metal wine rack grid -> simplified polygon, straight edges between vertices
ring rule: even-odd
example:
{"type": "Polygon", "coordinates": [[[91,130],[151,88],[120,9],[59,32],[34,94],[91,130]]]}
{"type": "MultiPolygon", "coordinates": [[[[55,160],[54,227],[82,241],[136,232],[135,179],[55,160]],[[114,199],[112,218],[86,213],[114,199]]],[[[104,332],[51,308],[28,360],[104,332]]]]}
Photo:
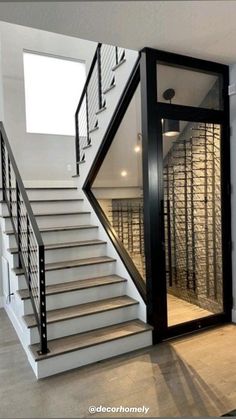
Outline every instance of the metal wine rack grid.
{"type": "Polygon", "coordinates": [[[189,124],[172,147],[165,159],[164,170],[164,210],[166,269],[168,292],[208,310],[214,313],[222,310],[222,266],[221,219],[220,138],[220,126],[213,124],[195,124],[189,124]]]}
{"type": "Polygon", "coordinates": [[[112,223],[112,225],[116,232],[140,273],[145,280],[145,265],[144,242],[143,213],[143,198],[132,198],[130,199],[113,199],[111,206],[109,210],[109,218],[112,223]]]}

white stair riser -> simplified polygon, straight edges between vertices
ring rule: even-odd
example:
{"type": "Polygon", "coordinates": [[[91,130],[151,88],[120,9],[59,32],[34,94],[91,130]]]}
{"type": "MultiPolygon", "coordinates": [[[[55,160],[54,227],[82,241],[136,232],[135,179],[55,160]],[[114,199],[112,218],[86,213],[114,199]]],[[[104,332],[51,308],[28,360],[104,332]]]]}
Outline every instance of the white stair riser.
{"type": "Polygon", "coordinates": [[[85,229],[80,229],[72,230],[60,231],[46,232],[42,232],[42,236],[44,244],[47,244],[60,243],[77,241],[90,240],[97,239],[98,237],[98,228],[87,228],[85,229]]]}
{"type": "Polygon", "coordinates": [[[41,199],[63,199],[84,198],[81,196],[81,192],[78,191],[78,189],[30,189],[32,190],[27,189],[27,194],[30,200],[41,199]]]}
{"type": "MultiPolygon", "coordinates": [[[[38,223],[39,228],[50,227],[68,226],[79,225],[89,224],[90,222],[90,214],[70,214],[68,215],[59,215],[51,216],[47,215],[38,217],[36,217],[37,225],[38,223]]],[[[12,229],[12,224],[10,218],[4,218],[3,220],[3,224],[5,229],[8,230],[12,229]]]]}
{"type": "MultiPolygon", "coordinates": [[[[115,297],[121,296],[125,294],[125,283],[124,282],[120,283],[89,288],[85,290],[80,290],[47,296],[46,305],[47,303],[47,310],[52,310],[71,306],[105,299],[115,297]]],[[[23,306],[23,310],[22,315],[33,314],[33,311],[30,299],[22,301],[23,306]]]]}
{"type": "Polygon", "coordinates": [[[65,371],[79,367],[113,357],[119,355],[150,346],[152,345],[152,331],[146,331],[138,334],[123,338],[80,350],[72,352],[48,359],[37,362],[37,370],[36,374],[38,378],[42,378],[65,371]]]}
{"type": "MultiPolygon", "coordinates": [[[[99,245],[94,245],[75,247],[66,248],[62,249],[46,250],[45,253],[45,262],[48,263],[75,260],[92,257],[97,257],[106,255],[106,244],[101,244],[99,245]]],[[[18,266],[18,254],[14,254],[14,267],[18,266]]]]}
{"type": "MultiPolygon", "coordinates": [[[[49,324],[47,328],[48,340],[72,335],[73,334],[85,332],[127,321],[137,319],[138,305],[135,305],[116,309],[90,315],[72,319],[49,324]]],[[[30,329],[30,344],[38,343],[39,341],[38,329],[35,327],[30,329]]]]}
{"type": "MultiPolygon", "coordinates": [[[[81,229],[61,231],[43,232],[41,233],[42,235],[43,240],[44,244],[66,243],[76,241],[90,240],[97,239],[98,237],[98,228],[88,228],[84,229],[81,229]]],[[[11,235],[4,235],[4,237],[6,237],[7,248],[16,247],[16,242],[15,237],[12,233],[11,235]]]]}
{"type": "Polygon", "coordinates": [[[46,263],[65,261],[76,260],[93,257],[97,257],[104,256],[106,253],[106,244],[98,244],[100,245],[95,245],[83,246],[71,248],[56,250],[46,250],[45,257],[46,263]]]}
{"type": "MultiPolygon", "coordinates": [[[[86,279],[104,276],[111,275],[115,273],[115,262],[111,262],[107,263],[104,263],[72,268],[52,271],[46,271],[46,285],[50,285],[55,284],[67,282],[80,279],[86,279]]],[[[20,276],[15,276],[18,283],[18,289],[25,289],[25,279],[23,275],[18,275],[20,276]]]]}
{"type": "MultiPolygon", "coordinates": [[[[83,211],[84,203],[83,201],[71,201],[67,200],[69,201],[49,202],[46,201],[42,202],[37,202],[39,203],[32,202],[31,205],[34,213],[45,213],[66,212],[70,212],[83,211]]],[[[9,214],[6,204],[1,204],[0,207],[0,214],[4,216],[9,214]]]]}

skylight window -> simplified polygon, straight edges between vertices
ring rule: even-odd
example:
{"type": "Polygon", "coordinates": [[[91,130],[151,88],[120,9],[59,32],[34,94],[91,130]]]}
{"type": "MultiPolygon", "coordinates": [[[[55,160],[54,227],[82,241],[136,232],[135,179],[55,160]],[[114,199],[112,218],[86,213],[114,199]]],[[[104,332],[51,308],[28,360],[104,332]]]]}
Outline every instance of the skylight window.
{"type": "Polygon", "coordinates": [[[26,106],[26,129],[28,133],[32,133],[62,135],[75,135],[75,123],[74,116],[85,81],[86,73],[85,64],[78,61],[33,53],[24,52],[23,56],[24,62],[25,100],[26,106]]]}

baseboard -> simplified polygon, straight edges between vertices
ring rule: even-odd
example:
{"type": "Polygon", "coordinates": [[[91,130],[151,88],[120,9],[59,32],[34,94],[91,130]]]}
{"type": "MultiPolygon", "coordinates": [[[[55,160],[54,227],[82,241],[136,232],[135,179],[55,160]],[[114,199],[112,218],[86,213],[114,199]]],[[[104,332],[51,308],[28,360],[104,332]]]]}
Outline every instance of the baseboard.
{"type": "Polygon", "coordinates": [[[235,323],[236,323],[236,309],[232,309],[232,322],[235,323]]]}

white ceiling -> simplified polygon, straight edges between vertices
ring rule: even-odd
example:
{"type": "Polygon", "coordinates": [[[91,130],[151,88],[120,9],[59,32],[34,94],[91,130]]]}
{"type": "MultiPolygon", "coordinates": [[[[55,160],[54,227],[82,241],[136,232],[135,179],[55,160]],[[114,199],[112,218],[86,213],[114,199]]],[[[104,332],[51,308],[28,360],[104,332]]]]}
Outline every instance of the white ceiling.
{"type": "Polygon", "coordinates": [[[127,48],[139,50],[146,46],[227,63],[236,62],[236,1],[213,1],[111,1],[37,2],[0,2],[0,16],[1,20],[82,38],[90,40],[120,45],[127,48]]]}

